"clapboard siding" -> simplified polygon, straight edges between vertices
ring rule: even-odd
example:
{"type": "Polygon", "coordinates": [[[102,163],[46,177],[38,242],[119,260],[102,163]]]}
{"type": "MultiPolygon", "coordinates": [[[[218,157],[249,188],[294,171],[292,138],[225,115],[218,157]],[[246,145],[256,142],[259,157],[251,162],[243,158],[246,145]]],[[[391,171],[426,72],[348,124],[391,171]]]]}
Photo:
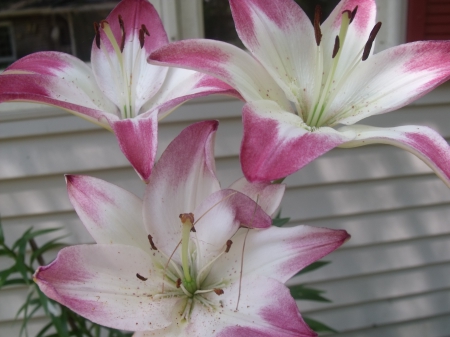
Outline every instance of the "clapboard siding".
{"type": "MultiPolygon", "coordinates": [[[[444,337],[449,333],[450,308],[450,191],[421,161],[404,151],[383,144],[352,149],[335,149],[285,180],[288,186],[282,205],[282,215],[291,217],[293,223],[347,229],[353,238],[341,249],[327,257],[333,263],[320,270],[292,279],[292,283],[306,283],[326,291],[334,303],[324,304],[312,302],[298,303],[308,316],[322,320],[341,332],[336,336],[375,337],[444,337]]],[[[17,104],[0,106],[0,212],[8,242],[12,242],[29,226],[40,228],[63,227],[62,232],[71,235],[65,241],[70,244],[93,242],[73,211],[66,193],[63,173],[92,175],[116,184],[142,197],[144,187],[121,153],[112,134],[80,119],[52,108],[17,104]]],[[[241,176],[238,157],[242,129],[240,119],[241,102],[224,98],[209,98],[192,102],[181,107],[160,125],[160,152],[187,124],[207,118],[217,118],[221,121],[216,141],[217,168],[223,187],[241,176]]],[[[368,119],[363,123],[381,126],[416,124],[429,125],[450,139],[450,104],[449,85],[444,85],[412,105],[393,113],[368,119]]],[[[18,336],[19,325],[13,323],[16,310],[27,293],[25,287],[13,287],[0,293],[0,303],[12,303],[6,307],[0,304],[0,336],[18,336]]],[[[35,332],[46,320],[36,319],[31,322],[31,331],[35,332]]],[[[9,261],[0,257],[0,268],[4,268],[9,261]]],[[[56,252],[45,257],[49,262],[56,252]]]]}

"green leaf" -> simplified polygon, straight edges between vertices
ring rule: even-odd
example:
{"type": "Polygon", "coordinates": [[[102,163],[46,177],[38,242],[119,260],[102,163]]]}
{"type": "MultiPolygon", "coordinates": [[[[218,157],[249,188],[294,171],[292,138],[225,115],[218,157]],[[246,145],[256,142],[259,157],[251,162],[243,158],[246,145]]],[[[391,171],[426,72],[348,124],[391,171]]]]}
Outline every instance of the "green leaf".
{"type": "Polygon", "coordinates": [[[33,231],[33,228],[28,229],[14,244],[12,248],[13,249],[14,249],[20,246],[26,245],[30,239],[46,234],[61,230],[60,226],[57,228],[52,228],[33,231]]]}
{"type": "Polygon", "coordinates": [[[313,263],[304,268],[293,277],[303,274],[316,270],[325,266],[332,262],[330,261],[317,261],[313,263]]]}
{"type": "Polygon", "coordinates": [[[0,245],[2,245],[3,246],[5,242],[5,239],[3,229],[1,222],[1,219],[0,222],[0,245]]]}
{"type": "Polygon", "coordinates": [[[10,275],[17,272],[16,266],[15,265],[7,269],[0,272],[0,288],[2,288],[5,282],[6,282],[10,275]]]}
{"type": "Polygon", "coordinates": [[[326,325],[320,322],[307,317],[303,316],[304,321],[307,323],[310,328],[316,332],[329,332],[336,333],[339,332],[326,325]]]}
{"type": "Polygon", "coordinates": [[[43,337],[46,332],[53,326],[52,322],[50,322],[42,328],[35,337],[43,337]]]}
{"type": "Polygon", "coordinates": [[[28,283],[22,278],[14,278],[16,279],[7,280],[3,282],[3,286],[16,285],[25,285],[28,283]]]}
{"type": "Polygon", "coordinates": [[[30,258],[30,265],[32,265],[35,260],[49,250],[54,249],[58,249],[66,247],[66,246],[67,245],[57,242],[63,238],[68,237],[65,235],[54,239],[46,243],[35,251],[32,254],[30,258]]]}
{"type": "Polygon", "coordinates": [[[291,295],[294,299],[303,300],[307,300],[321,302],[331,302],[330,300],[320,295],[326,291],[324,291],[306,287],[302,285],[295,285],[289,287],[291,295]]]}
{"type": "Polygon", "coordinates": [[[276,218],[272,219],[272,225],[274,226],[281,227],[288,223],[290,220],[290,218],[276,218]]]}

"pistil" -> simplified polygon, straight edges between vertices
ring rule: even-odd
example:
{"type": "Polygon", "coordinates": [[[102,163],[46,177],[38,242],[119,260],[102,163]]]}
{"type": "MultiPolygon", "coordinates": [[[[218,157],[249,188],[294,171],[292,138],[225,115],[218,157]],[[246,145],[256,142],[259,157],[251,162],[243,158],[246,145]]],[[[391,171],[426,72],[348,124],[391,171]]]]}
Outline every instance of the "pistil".
{"type": "Polygon", "coordinates": [[[182,241],[181,246],[182,244],[181,250],[182,266],[184,278],[182,284],[190,294],[194,294],[197,289],[196,283],[192,278],[190,272],[189,254],[189,250],[190,234],[193,227],[194,217],[192,213],[180,214],[180,218],[182,223],[182,241]]]}

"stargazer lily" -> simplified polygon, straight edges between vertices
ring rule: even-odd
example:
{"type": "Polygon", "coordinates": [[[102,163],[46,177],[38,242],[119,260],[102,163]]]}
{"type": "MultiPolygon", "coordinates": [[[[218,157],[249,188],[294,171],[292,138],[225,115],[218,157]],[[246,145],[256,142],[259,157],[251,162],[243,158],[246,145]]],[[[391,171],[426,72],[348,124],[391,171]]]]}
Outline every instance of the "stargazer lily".
{"type": "Polygon", "coordinates": [[[176,107],[188,99],[215,93],[238,95],[229,86],[213,77],[194,71],[149,65],[146,61],[151,52],[167,44],[168,39],[161,21],[154,7],[146,0],[122,0],[105,20],[95,25],[96,36],[92,46],[91,59],[92,69],[82,61],[70,55],[57,52],[40,52],[24,57],[7,68],[0,76],[0,102],[16,101],[41,103],[59,107],[85,119],[102,126],[115,133],[122,151],[143,180],[147,182],[153,166],[157,147],[157,129],[158,121],[165,117],[176,107]]]}
{"type": "Polygon", "coordinates": [[[381,24],[375,23],[376,5],[374,0],[342,0],[326,20],[320,25],[320,8],[316,12],[313,25],[301,8],[292,0],[229,0],[238,34],[251,54],[224,42],[204,40],[187,40],[168,45],[151,54],[150,63],[177,66],[201,71],[215,76],[236,88],[247,102],[243,110],[244,133],[241,148],[241,162],[245,176],[251,181],[265,181],[283,178],[301,168],[316,158],[337,146],[349,148],[376,143],[390,144],[412,152],[429,165],[446,184],[450,187],[450,149],[448,143],[434,130],[421,126],[403,126],[383,129],[364,125],[351,125],[369,116],[389,112],[404,106],[425,94],[450,77],[450,41],[423,41],[397,46],[374,55],[372,45],[381,24]]]}
{"type": "Polygon", "coordinates": [[[296,303],[283,283],[304,267],[334,250],[350,237],[345,231],[303,226],[288,228],[272,227],[269,214],[276,212],[286,186],[263,183],[251,184],[244,179],[239,180],[227,189],[221,189],[215,173],[213,141],[218,122],[206,121],[189,126],[170,144],[156,165],[148,183],[143,201],[123,189],[98,179],[84,176],[66,176],[69,197],[77,213],[97,244],[73,246],[60,251],[55,261],[37,270],[34,277],[40,288],[46,295],[94,322],[119,329],[138,331],[134,336],[189,336],[193,337],[216,336],[317,336],[304,322],[299,313],[296,303]]]}

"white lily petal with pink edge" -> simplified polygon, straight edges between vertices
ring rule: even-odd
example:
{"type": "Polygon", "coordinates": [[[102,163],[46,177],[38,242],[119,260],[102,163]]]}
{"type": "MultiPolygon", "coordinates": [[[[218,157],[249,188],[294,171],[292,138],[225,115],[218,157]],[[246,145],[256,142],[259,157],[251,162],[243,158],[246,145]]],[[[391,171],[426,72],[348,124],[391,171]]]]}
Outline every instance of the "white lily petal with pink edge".
{"type": "Polygon", "coordinates": [[[59,107],[116,133],[121,149],[143,181],[147,181],[153,167],[157,145],[157,131],[158,121],[166,116],[178,106],[189,99],[216,93],[231,95],[240,98],[239,94],[227,84],[210,76],[201,73],[147,64],[147,58],[152,52],[168,43],[168,39],[161,21],[154,7],[146,0],[122,0],[106,19],[96,25],[96,37],[92,45],[91,60],[92,69],[82,61],[70,55],[58,52],[41,52],[29,55],[12,64],[0,76],[0,102],[9,102],[16,101],[41,103],[59,107]]]}
{"type": "Polygon", "coordinates": [[[260,183],[254,185],[241,179],[236,182],[228,189],[221,189],[216,176],[213,148],[218,122],[206,121],[191,125],[180,133],[162,155],[150,177],[143,201],[123,189],[96,178],[81,176],[67,176],[67,184],[70,200],[83,223],[96,241],[97,245],[81,245],[63,249],[54,262],[37,270],[33,278],[46,295],[95,322],[110,327],[138,332],[135,336],[262,336],[296,336],[311,337],[316,335],[303,321],[294,300],[283,283],[302,268],[336,249],[350,237],[345,231],[303,226],[285,229],[271,227],[271,217],[265,211],[273,212],[279,205],[285,186],[260,183]],[[242,256],[246,265],[242,269],[242,256]]]}
{"type": "MultiPolygon", "coordinates": [[[[388,112],[402,107],[417,99],[450,78],[450,41],[421,41],[398,46],[373,55],[373,43],[381,24],[375,22],[376,12],[376,0],[342,0],[321,25],[321,12],[317,9],[313,25],[303,11],[293,0],[229,0],[238,35],[251,55],[225,43],[201,40],[181,41],[164,46],[150,55],[151,64],[175,66],[201,71],[216,77],[234,87],[249,104],[243,109],[244,135],[241,147],[241,164],[245,177],[251,181],[269,181],[282,178],[295,172],[319,156],[337,146],[348,147],[345,143],[365,137],[363,128],[359,138],[351,138],[352,133],[338,128],[340,124],[350,125],[370,116],[388,112]],[[271,118],[267,117],[267,106],[277,106],[271,118]],[[290,127],[286,128],[287,119],[292,122],[290,127]]],[[[428,139],[426,147],[414,142],[404,148],[425,160],[450,188],[450,166],[426,153],[450,153],[450,148],[441,137],[435,135],[428,139]]],[[[359,146],[366,143],[358,142],[359,146]]]]}

